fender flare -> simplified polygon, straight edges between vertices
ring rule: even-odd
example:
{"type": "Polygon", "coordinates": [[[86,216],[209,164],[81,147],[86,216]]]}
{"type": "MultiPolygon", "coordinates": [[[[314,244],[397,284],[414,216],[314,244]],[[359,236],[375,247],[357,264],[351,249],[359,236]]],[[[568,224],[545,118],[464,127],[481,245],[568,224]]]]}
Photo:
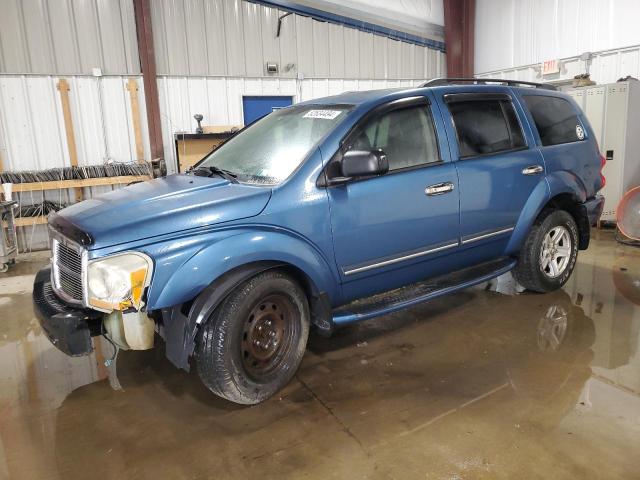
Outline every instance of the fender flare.
{"type": "Polygon", "coordinates": [[[183,277],[215,264],[217,268],[209,269],[206,275],[191,280],[196,286],[204,277],[210,280],[204,288],[199,289],[196,296],[159,309],[162,315],[161,335],[165,340],[167,358],[179,368],[189,371],[189,358],[193,354],[199,325],[206,321],[228,294],[246,280],[266,270],[281,267],[295,270],[299,279],[309,294],[312,308],[316,313],[314,323],[318,324],[330,317],[331,298],[337,296],[339,284],[324,257],[312,245],[289,233],[253,229],[245,233],[229,237],[225,240],[211,244],[197,252],[175,272],[158,297],[158,301],[162,301],[164,291],[170,292],[183,277]],[[230,256],[230,241],[233,245],[234,256],[230,256]]]}
{"type": "Polygon", "coordinates": [[[304,238],[288,230],[256,226],[229,233],[225,238],[210,243],[206,243],[178,267],[156,291],[152,282],[148,305],[150,310],[167,308],[193,300],[206,288],[222,275],[244,265],[267,261],[277,262],[290,265],[304,273],[320,291],[326,292],[332,299],[339,297],[339,281],[335,267],[332,269],[329,262],[316,246],[304,238]]]}
{"type": "Polygon", "coordinates": [[[545,180],[541,179],[530,195],[521,212],[513,232],[507,246],[505,253],[512,256],[518,252],[532,225],[535,220],[544,206],[550,198],[549,187],[545,180]]]}
{"type": "Polygon", "coordinates": [[[550,200],[559,195],[564,194],[569,194],[574,198],[577,204],[583,204],[586,200],[586,190],[580,179],[572,173],[565,171],[557,171],[547,175],[545,180],[538,183],[532,192],[524,206],[513,233],[506,249],[506,255],[512,255],[517,254],[531,227],[540,213],[550,200]]]}

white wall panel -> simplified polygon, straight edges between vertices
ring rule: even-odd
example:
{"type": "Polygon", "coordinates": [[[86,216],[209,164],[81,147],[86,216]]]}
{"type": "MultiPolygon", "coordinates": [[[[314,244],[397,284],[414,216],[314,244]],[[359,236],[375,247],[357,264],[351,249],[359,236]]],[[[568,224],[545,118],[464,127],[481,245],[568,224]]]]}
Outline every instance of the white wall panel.
{"type": "Polygon", "coordinates": [[[389,39],[387,39],[388,65],[388,79],[395,79],[400,78],[402,65],[401,61],[401,42],[389,39]]]}
{"type": "Polygon", "coordinates": [[[359,78],[372,78],[375,76],[374,67],[374,38],[373,34],[358,32],[359,42],[359,78]]]}
{"type": "Polygon", "coordinates": [[[195,75],[207,75],[209,72],[209,60],[207,52],[207,47],[206,18],[204,0],[185,0],[184,4],[185,10],[185,25],[187,25],[189,34],[186,37],[187,44],[186,55],[188,60],[189,70],[195,75]]]}
{"type": "Polygon", "coordinates": [[[401,42],[401,71],[400,78],[413,78],[415,70],[414,69],[415,63],[414,58],[413,45],[406,43],[401,42]]]}
{"type": "MultiPolygon", "coordinates": [[[[46,25],[47,19],[47,13],[43,6],[43,0],[22,0],[21,4],[25,31],[29,32],[26,38],[26,42],[22,43],[27,49],[29,66],[22,70],[14,70],[16,71],[36,73],[49,73],[54,71],[52,46],[50,37],[47,31],[42,26],[46,25]]],[[[7,14],[7,19],[11,18],[10,13],[3,10],[3,16],[7,14]]],[[[15,52],[19,52],[22,48],[14,48],[15,52]]],[[[1,71],[7,71],[10,69],[2,69],[1,71]]],[[[4,34],[0,34],[0,37],[4,37],[4,34]]]]}
{"type": "Polygon", "coordinates": [[[2,0],[1,6],[0,25],[0,45],[2,53],[2,71],[26,72],[29,68],[28,49],[23,24],[23,15],[21,9],[21,4],[19,0],[2,0]]]}
{"type": "MultiPolygon", "coordinates": [[[[279,44],[281,63],[280,76],[285,77],[296,77],[298,64],[297,30],[296,16],[291,15],[282,19],[279,44]]],[[[278,17],[282,16],[284,12],[278,10],[278,17]]]]}
{"type": "Polygon", "coordinates": [[[227,53],[223,6],[222,2],[215,0],[204,0],[205,17],[206,53],[208,60],[209,75],[225,75],[227,72],[227,53]]]}
{"type": "Polygon", "coordinates": [[[329,64],[329,76],[333,78],[345,78],[345,54],[344,31],[344,27],[340,25],[329,24],[329,53],[330,57],[329,64]]]}
{"type": "Polygon", "coordinates": [[[242,2],[243,14],[243,22],[246,72],[246,76],[261,76],[263,73],[263,54],[261,24],[261,9],[260,5],[248,2],[242,2]]]}
{"type": "MultiPolygon", "coordinates": [[[[6,75],[0,77],[0,152],[5,170],[13,171],[69,166],[69,160],[59,94],[56,87],[59,78],[47,76],[24,76],[6,75]]],[[[109,161],[127,162],[135,159],[135,140],[126,77],[69,77],[70,90],[69,95],[79,165],[97,164],[109,161]]],[[[146,159],[149,159],[148,134],[142,80],[137,78],[142,132],[146,159]]]]}
{"type": "Polygon", "coordinates": [[[313,33],[313,20],[307,17],[293,16],[295,20],[296,38],[297,54],[297,58],[295,63],[297,72],[307,77],[314,77],[314,56],[313,33]]]}
{"type": "Polygon", "coordinates": [[[105,74],[134,74],[140,71],[138,58],[133,3],[129,0],[0,0],[0,73],[27,74],[90,74],[93,67],[100,67],[105,74]]]}
{"type": "MultiPolygon", "coordinates": [[[[260,6],[260,22],[261,38],[262,52],[264,63],[269,62],[274,62],[278,64],[280,69],[284,68],[284,65],[280,57],[280,44],[279,40],[276,36],[277,31],[278,17],[280,13],[278,10],[271,8],[260,6]]],[[[264,64],[260,66],[264,68],[264,64]]]]}
{"type": "MultiPolygon", "coordinates": [[[[622,77],[630,75],[636,78],[640,78],[640,46],[628,48],[617,49],[596,53],[590,63],[589,71],[593,80],[600,84],[611,83],[622,77]]],[[[585,71],[585,64],[578,57],[560,58],[561,69],[560,73],[543,77],[540,73],[540,64],[525,65],[501,70],[479,73],[477,77],[515,79],[527,81],[542,82],[550,80],[558,80],[569,79],[585,71]]]]}
{"type": "Polygon", "coordinates": [[[152,13],[157,69],[159,75],[180,76],[227,75],[235,77],[271,77],[264,69],[267,62],[279,63],[278,77],[331,78],[424,78],[423,64],[415,62],[415,55],[431,50],[425,47],[394,40],[349,26],[330,23],[295,14],[282,18],[280,36],[276,36],[278,20],[285,12],[248,1],[238,0],[156,0],[152,13]]]}
{"type": "Polygon", "coordinates": [[[585,52],[596,52],[627,47],[640,44],[640,31],[637,27],[637,20],[640,16],[640,2],[631,0],[478,0],[476,8],[475,39],[475,71],[479,73],[502,70],[541,62],[545,60],[573,57],[585,52]]]}
{"type": "Polygon", "coordinates": [[[345,78],[359,78],[359,60],[360,56],[359,51],[359,32],[353,29],[344,27],[344,34],[345,56],[345,78]]]}
{"type": "Polygon", "coordinates": [[[373,56],[374,67],[373,78],[388,78],[389,76],[388,42],[386,37],[374,36],[374,58],[373,56]]]}
{"type": "MultiPolygon", "coordinates": [[[[242,0],[224,0],[224,18],[226,41],[227,74],[232,76],[245,75],[246,71],[245,65],[244,36],[242,4],[242,0]]],[[[159,73],[172,73],[167,70],[163,71],[158,70],[159,73]]]]}
{"type": "MultiPolygon", "coordinates": [[[[0,152],[5,170],[20,171],[62,167],[70,165],[59,93],[56,88],[59,77],[4,75],[0,77],[0,152]]],[[[135,141],[129,95],[126,89],[128,77],[69,77],[69,96],[79,165],[99,164],[108,161],[129,162],[135,158],[135,141]]],[[[19,245],[22,250],[47,248],[48,242],[45,225],[19,227],[19,245]]],[[[140,112],[145,159],[150,159],[146,113],[142,80],[137,78],[140,112]]],[[[45,198],[60,203],[68,203],[74,200],[67,190],[46,191],[45,198]]],[[[43,195],[39,192],[27,192],[17,195],[20,204],[35,204],[42,201],[43,195]]],[[[92,196],[118,187],[94,187],[85,189],[85,196],[92,196]]]]}
{"type": "Polygon", "coordinates": [[[315,21],[312,21],[313,43],[313,76],[318,77],[325,78],[329,76],[329,62],[330,58],[329,51],[329,32],[328,23],[315,21]]]}
{"type": "Polygon", "coordinates": [[[176,172],[174,134],[182,132],[194,132],[196,125],[192,115],[199,113],[203,115],[203,125],[239,125],[243,123],[242,110],[242,96],[247,95],[273,95],[292,96],[296,102],[342,93],[348,91],[418,86],[423,80],[406,79],[400,80],[345,79],[313,78],[304,80],[271,78],[243,78],[185,77],[161,77],[158,81],[164,147],[168,171],[172,173],[176,172]]]}

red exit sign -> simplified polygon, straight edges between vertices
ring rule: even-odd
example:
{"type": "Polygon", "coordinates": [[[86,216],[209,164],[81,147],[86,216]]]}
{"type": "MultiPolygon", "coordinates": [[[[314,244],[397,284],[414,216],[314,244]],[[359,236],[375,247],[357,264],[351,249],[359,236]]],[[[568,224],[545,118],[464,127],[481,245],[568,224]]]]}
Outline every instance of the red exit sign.
{"type": "Polygon", "coordinates": [[[560,69],[558,60],[547,60],[542,63],[542,74],[545,75],[559,73],[560,69]]]}

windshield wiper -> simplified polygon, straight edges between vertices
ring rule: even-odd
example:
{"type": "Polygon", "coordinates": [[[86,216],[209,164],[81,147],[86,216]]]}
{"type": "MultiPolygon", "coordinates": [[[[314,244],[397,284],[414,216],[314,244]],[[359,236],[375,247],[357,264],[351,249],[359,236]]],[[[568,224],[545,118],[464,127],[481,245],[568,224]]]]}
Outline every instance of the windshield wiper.
{"type": "Polygon", "coordinates": [[[194,169],[193,172],[195,175],[202,176],[208,176],[217,175],[227,180],[232,183],[239,183],[237,179],[237,174],[227,170],[214,166],[201,166],[194,169]]]}

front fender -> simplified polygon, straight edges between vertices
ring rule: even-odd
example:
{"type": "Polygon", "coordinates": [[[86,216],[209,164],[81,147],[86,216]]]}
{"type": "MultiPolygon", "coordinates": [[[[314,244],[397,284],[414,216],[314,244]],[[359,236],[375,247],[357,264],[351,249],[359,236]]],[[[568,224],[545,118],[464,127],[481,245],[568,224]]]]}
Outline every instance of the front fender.
{"type": "Polygon", "coordinates": [[[147,309],[154,310],[174,306],[191,300],[223,274],[243,265],[255,262],[272,261],[293,265],[306,274],[320,291],[325,292],[332,299],[337,299],[339,283],[335,271],[318,248],[306,239],[290,231],[267,226],[257,227],[253,226],[229,232],[222,238],[203,243],[187,258],[183,258],[181,262],[167,262],[171,271],[162,271],[163,259],[156,259],[156,269],[147,300],[147,309]]]}

